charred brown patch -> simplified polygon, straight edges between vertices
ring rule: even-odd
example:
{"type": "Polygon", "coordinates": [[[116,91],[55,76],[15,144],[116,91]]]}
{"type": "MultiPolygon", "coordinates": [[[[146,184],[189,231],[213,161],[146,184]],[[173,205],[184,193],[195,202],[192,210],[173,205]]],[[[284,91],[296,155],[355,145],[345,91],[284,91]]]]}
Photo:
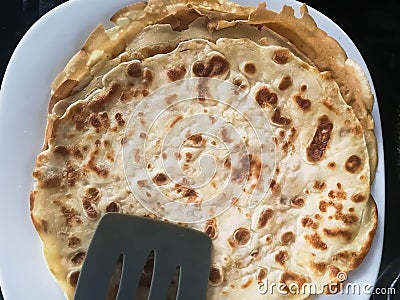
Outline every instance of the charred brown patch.
{"type": "Polygon", "coordinates": [[[113,201],[109,203],[106,208],[106,212],[119,212],[120,210],[120,205],[114,201],[113,201]]]}
{"type": "Polygon", "coordinates": [[[80,265],[82,264],[84,259],[86,255],[86,252],[82,251],[75,254],[75,255],[71,257],[70,261],[75,265],[80,265]]]}
{"type": "Polygon", "coordinates": [[[80,271],[78,270],[74,271],[73,271],[68,274],[67,277],[69,283],[72,287],[76,287],[80,274],[80,271]]]}
{"type": "Polygon", "coordinates": [[[252,75],[256,73],[256,67],[254,63],[248,62],[244,65],[244,72],[248,74],[252,75]]]}
{"type": "Polygon", "coordinates": [[[331,229],[327,228],[324,228],[323,231],[324,235],[330,238],[335,238],[339,237],[344,239],[345,241],[349,241],[352,239],[352,235],[351,231],[343,229],[339,229],[335,228],[331,229]]]}
{"type": "Polygon", "coordinates": [[[351,196],[351,200],[356,203],[359,203],[364,201],[368,198],[360,193],[356,193],[351,196]]]}
{"type": "Polygon", "coordinates": [[[62,145],[56,145],[54,149],[54,153],[64,157],[68,156],[70,152],[69,152],[68,148],[62,145]]]}
{"type": "Polygon", "coordinates": [[[313,188],[317,190],[323,190],[327,187],[326,183],[322,181],[316,180],[313,185],[313,188]]]}
{"type": "Polygon", "coordinates": [[[169,126],[171,128],[178,122],[183,119],[183,116],[182,115],[178,115],[171,123],[169,126]]]}
{"type": "Polygon", "coordinates": [[[333,124],[327,116],[323,114],[318,120],[318,124],[317,129],[314,135],[312,140],[307,148],[307,159],[311,162],[316,163],[322,159],[328,146],[333,128],[333,124]]]}
{"type": "Polygon", "coordinates": [[[237,245],[245,245],[250,241],[251,235],[251,231],[246,228],[240,227],[234,231],[233,236],[232,234],[233,239],[237,245]]]}
{"type": "Polygon", "coordinates": [[[75,248],[81,245],[81,241],[80,238],[73,236],[72,236],[68,238],[68,247],[71,248],[75,248]]]}
{"type": "Polygon", "coordinates": [[[225,73],[229,70],[229,62],[224,58],[220,56],[213,56],[209,61],[203,62],[195,62],[193,65],[192,69],[194,74],[198,77],[212,77],[221,75],[225,73]]]}
{"type": "Polygon", "coordinates": [[[327,250],[327,244],[323,242],[321,238],[318,234],[319,233],[313,233],[315,234],[310,234],[305,236],[306,241],[308,241],[313,248],[320,250],[327,250]]]}
{"type": "Polygon", "coordinates": [[[353,174],[358,172],[360,170],[362,163],[361,159],[359,156],[355,155],[351,155],[346,161],[345,166],[345,168],[348,172],[353,174]]]}
{"type": "Polygon", "coordinates": [[[290,231],[286,232],[281,235],[280,241],[283,245],[287,245],[293,242],[295,238],[295,233],[290,231]]]}
{"type": "Polygon", "coordinates": [[[292,198],[291,201],[290,200],[292,206],[296,208],[300,208],[304,206],[305,205],[305,201],[303,197],[297,196],[296,196],[292,198]]]}
{"type": "Polygon", "coordinates": [[[257,224],[257,228],[260,229],[264,228],[267,224],[269,220],[273,218],[274,214],[274,212],[272,209],[268,208],[262,211],[259,217],[257,224]]]}
{"type": "Polygon", "coordinates": [[[311,101],[308,99],[304,98],[299,95],[297,95],[293,97],[295,101],[298,105],[303,111],[307,111],[310,110],[311,106],[311,101]]]}
{"type": "Polygon", "coordinates": [[[162,173],[160,173],[156,174],[153,178],[153,181],[155,184],[161,186],[159,185],[164,185],[168,182],[168,178],[166,174],[162,173]]]}
{"type": "Polygon", "coordinates": [[[288,62],[289,58],[289,50],[285,49],[278,49],[277,51],[276,49],[272,57],[272,60],[278,64],[285,64],[288,62]]]}
{"type": "Polygon", "coordinates": [[[210,268],[209,277],[209,284],[212,286],[218,286],[221,284],[222,284],[224,277],[222,268],[216,265],[214,265],[210,268]]]}
{"type": "Polygon", "coordinates": [[[168,78],[172,81],[182,80],[186,73],[186,69],[185,66],[181,65],[181,66],[172,67],[167,70],[167,74],[168,78]]]}
{"type": "Polygon", "coordinates": [[[280,250],[275,256],[275,262],[283,266],[288,259],[289,256],[287,251],[283,250],[280,250]]]}
{"type": "Polygon", "coordinates": [[[271,91],[266,87],[260,87],[262,88],[258,89],[255,95],[255,99],[259,105],[260,107],[264,108],[268,106],[269,105],[274,105],[277,103],[278,99],[277,94],[273,92],[269,92],[271,91]]]}
{"type": "Polygon", "coordinates": [[[136,61],[134,61],[128,65],[126,69],[127,73],[127,75],[133,78],[137,78],[141,76],[142,73],[141,66],[140,62],[136,61]]]}
{"type": "Polygon", "coordinates": [[[115,119],[118,125],[119,126],[121,127],[125,125],[126,122],[125,121],[123,118],[121,113],[116,113],[115,115],[115,119]]]}
{"type": "Polygon", "coordinates": [[[211,239],[215,239],[217,237],[218,233],[218,229],[217,222],[216,218],[209,219],[211,220],[206,221],[205,229],[204,231],[211,239]]]}
{"type": "Polygon", "coordinates": [[[91,100],[88,105],[89,109],[90,109],[95,112],[99,112],[105,110],[105,106],[113,100],[118,98],[117,96],[119,95],[121,91],[121,87],[118,83],[114,82],[106,89],[106,91],[105,92],[91,100]]]}
{"type": "Polygon", "coordinates": [[[287,75],[282,77],[278,86],[278,89],[281,90],[285,90],[289,88],[293,84],[293,80],[292,80],[291,76],[287,75]]]}
{"type": "Polygon", "coordinates": [[[281,109],[278,107],[275,108],[272,118],[271,119],[271,120],[274,124],[284,126],[290,125],[292,121],[291,118],[287,117],[281,115],[281,109]]]}

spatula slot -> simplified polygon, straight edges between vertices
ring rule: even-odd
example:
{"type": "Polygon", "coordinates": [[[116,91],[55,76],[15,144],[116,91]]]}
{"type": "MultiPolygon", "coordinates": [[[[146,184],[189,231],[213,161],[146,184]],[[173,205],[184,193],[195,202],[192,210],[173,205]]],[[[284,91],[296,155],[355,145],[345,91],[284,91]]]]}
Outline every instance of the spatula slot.
{"type": "Polygon", "coordinates": [[[171,280],[170,285],[168,289],[167,296],[167,300],[174,300],[177,298],[178,288],[181,272],[181,266],[177,266],[176,269],[176,270],[171,280]]]}
{"type": "Polygon", "coordinates": [[[108,286],[106,299],[109,300],[116,300],[117,295],[120,284],[122,272],[123,260],[123,254],[120,254],[117,259],[113,273],[112,277],[110,279],[109,286],[108,286]]]}
{"type": "Polygon", "coordinates": [[[143,269],[138,285],[135,296],[133,299],[137,300],[141,300],[148,299],[151,283],[153,276],[154,266],[154,262],[155,250],[150,250],[149,254],[143,267],[143,269]]]}

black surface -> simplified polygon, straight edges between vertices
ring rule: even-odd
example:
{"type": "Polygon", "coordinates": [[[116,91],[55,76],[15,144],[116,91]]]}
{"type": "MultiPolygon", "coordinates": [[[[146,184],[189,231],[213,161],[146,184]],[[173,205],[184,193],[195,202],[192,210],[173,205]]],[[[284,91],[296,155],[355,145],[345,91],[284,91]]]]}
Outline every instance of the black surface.
{"type": "MultiPolygon", "coordinates": [[[[311,0],[305,2],[330,18],[346,32],[356,45],[363,56],[371,74],[377,94],[383,127],[385,154],[386,182],[386,209],[384,249],[381,267],[381,271],[389,265],[396,257],[400,256],[400,252],[397,246],[397,239],[399,226],[400,198],[399,188],[400,184],[399,175],[399,163],[397,146],[399,122],[399,86],[397,72],[400,66],[400,1],[396,0],[378,1],[332,1],[311,0]]],[[[1,81],[7,63],[16,45],[28,28],[42,13],[64,1],[40,0],[9,0],[0,2],[0,75],[1,81]]]]}

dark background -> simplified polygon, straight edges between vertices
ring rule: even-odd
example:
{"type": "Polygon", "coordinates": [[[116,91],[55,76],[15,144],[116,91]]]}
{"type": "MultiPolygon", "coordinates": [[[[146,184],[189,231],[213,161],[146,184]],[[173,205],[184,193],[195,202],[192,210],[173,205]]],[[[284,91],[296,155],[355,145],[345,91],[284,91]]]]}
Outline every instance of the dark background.
{"type": "MultiPolygon", "coordinates": [[[[400,254],[397,244],[399,226],[400,199],[399,160],[398,151],[399,111],[400,83],[395,84],[399,77],[397,73],[400,67],[400,0],[365,1],[344,1],[310,0],[305,3],[318,10],[334,21],[348,34],[360,51],[367,65],[373,80],[380,109],[383,130],[385,154],[386,182],[386,201],[384,250],[381,265],[381,274],[400,254]]],[[[0,6],[0,81],[2,81],[5,69],[15,47],[23,35],[40,16],[50,9],[65,1],[59,0],[2,0],[0,6]]],[[[399,289],[396,294],[400,294],[399,289]]]]}

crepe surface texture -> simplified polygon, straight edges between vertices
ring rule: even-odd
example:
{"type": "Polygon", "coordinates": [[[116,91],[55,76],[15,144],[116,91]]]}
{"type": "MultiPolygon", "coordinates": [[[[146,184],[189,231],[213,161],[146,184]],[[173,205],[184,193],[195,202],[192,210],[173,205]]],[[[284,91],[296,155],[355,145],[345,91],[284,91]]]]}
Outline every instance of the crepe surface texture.
{"type": "MultiPolygon", "coordinates": [[[[95,29],[82,47],[53,82],[43,149],[38,156],[34,172],[35,184],[30,200],[31,218],[43,242],[43,251],[50,269],[68,299],[72,299],[81,267],[92,236],[101,216],[108,212],[117,212],[165,220],[205,232],[212,240],[213,247],[207,299],[305,299],[316,294],[339,292],[347,273],[358,266],[369,251],[377,227],[377,209],[370,192],[377,161],[376,143],[372,115],[373,99],[367,79],[359,66],[347,56],[338,43],[317,27],[303,4],[300,19],[288,5],[278,13],[266,9],[264,3],[254,8],[223,1],[164,1],[136,2],[120,10],[111,18],[115,26],[106,30],[101,26],[95,29]],[[279,290],[271,289],[271,284],[284,286],[279,290]]],[[[117,283],[109,289],[109,298],[113,297],[118,288],[117,283]]]]}

